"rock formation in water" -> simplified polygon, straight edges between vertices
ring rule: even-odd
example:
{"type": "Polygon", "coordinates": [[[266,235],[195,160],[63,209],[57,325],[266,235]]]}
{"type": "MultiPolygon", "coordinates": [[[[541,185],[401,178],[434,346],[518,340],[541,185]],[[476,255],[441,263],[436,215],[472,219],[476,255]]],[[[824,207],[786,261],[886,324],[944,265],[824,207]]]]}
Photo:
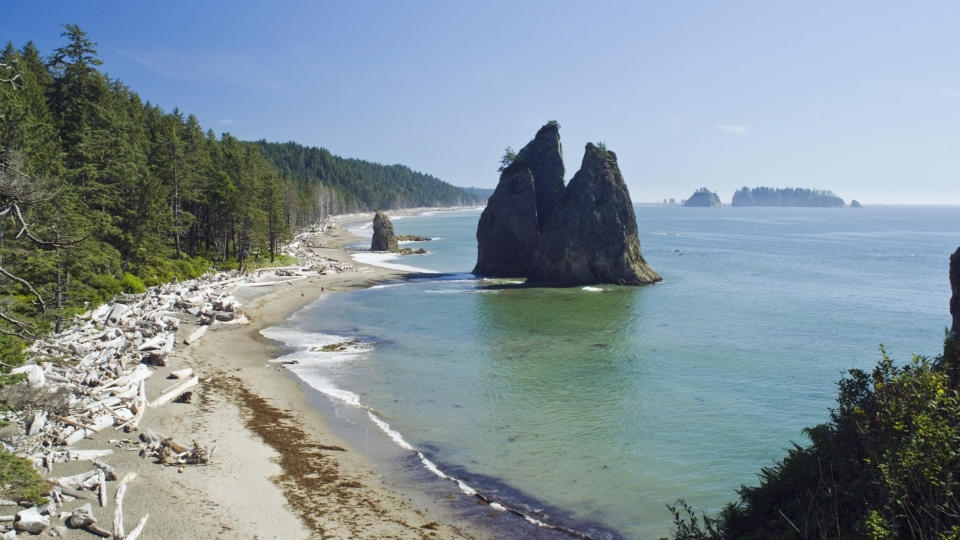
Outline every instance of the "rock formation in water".
{"type": "Polygon", "coordinates": [[[849,207],[852,208],[860,208],[862,207],[861,203],[858,200],[854,199],[850,201],[849,207]]]}
{"type": "Polygon", "coordinates": [[[382,211],[378,210],[375,214],[373,221],[373,236],[371,244],[371,251],[380,251],[399,252],[398,242],[394,233],[392,222],[382,211]]]}
{"type": "Polygon", "coordinates": [[[952,316],[952,321],[951,332],[960,337],[960,247],[950,256],[949,276],[952,292],[950,303],[950,312],[952,316]]]}
{"type": "Polygon", "coordinates": [[[480,218],[477,231],[478,253],[477,263],[473,271],[477,275],[504,277],[522,277],[527,275],[543,227],[556,205],[564,189],[563,180],[564,170],[558,124],[550,121],[540,129],[533,140],[525,146],[502,172],[498,185],[480,218]]]}
{"type": "Polygon", "coordinates": [[[641,285],[662,281],[662,277],[647,265],[641,254],[636,220],[628,190],[618,167],[615,153],[603,147],[588,143],[580,169],[565,188],[558,204],[547,220],[528,275],[527,283],[532,285],[567,286],[602,283],[641,285]]]}
{"type": "Polygon", "coordinates": [[[718,195],[704,187],[703,187],[694,192],[692,196],[684,202],[683,207],[722,207],[722,203],[718,195]]]}
{"type": "Polygon", "coordinates": [[[811,207],[845,207],[844,201],[828,190],[817,190],[801,188],[782,188],[760,187],[752,188],[744,187],[735,192],[732,199],[731,206],[811,207]]]}

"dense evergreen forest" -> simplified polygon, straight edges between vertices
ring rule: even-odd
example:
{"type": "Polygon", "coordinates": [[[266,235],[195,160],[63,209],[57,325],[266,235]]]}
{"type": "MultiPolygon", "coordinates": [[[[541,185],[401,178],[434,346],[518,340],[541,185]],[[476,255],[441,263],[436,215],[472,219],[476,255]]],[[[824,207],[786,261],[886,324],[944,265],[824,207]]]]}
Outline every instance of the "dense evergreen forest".
{"type": "Polygon", "coordinates": [[[285,178],[294,182],[300,190],[309,192],[321,213],[340,213],[364,210],[440,206],[454,206],[482,204],[486,199],[426,174],[416,172],[403,165],[385,165],[335,156],[325,149],[302,146],[294,142],[274,143],[261,140],[255,143],[263,156],[273,163],[285,178]]]}
{"type": "Polygon", "coordinates": [[[843,207],[845,202],[830,191],[824,190],[815,190],[799,188],[776,188],[764,187],[750,188],[744,187],[735,192],[732,199],[732,206],[767,206],[790,207],[843,207]]]}
{"type": "Polygon", "coordinates": [[[385,166],[333,156],[328,152],[293,144],[245,143],[226,133],[217,139],[212,130],[204,130],[195,116],[163,111],[99,69],[96,46],[77,25],[65,25],[63,44],[45,59],[31,41],[18,49],[11,43],[0,54],[0,280],[0,335],[36,336],[71,313],[122,292],[142,290],[146,285],[195,276],[212,268],[240,268],[255,260],[274,261],[279,245],[297,228],[308,226],[332,212],[424,205],[476,204],[480,199],[434,178],[399,165],[385,166]]]}

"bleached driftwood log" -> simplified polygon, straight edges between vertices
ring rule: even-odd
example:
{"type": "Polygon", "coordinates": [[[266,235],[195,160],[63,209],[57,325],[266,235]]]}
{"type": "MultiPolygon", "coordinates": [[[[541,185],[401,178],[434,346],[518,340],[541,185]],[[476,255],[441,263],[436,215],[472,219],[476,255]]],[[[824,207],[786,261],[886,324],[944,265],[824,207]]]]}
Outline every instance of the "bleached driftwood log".
{"type": "Polygon", "coordinates": [[[149,407],[153,408],[164,404],[170,401],[179,395],[188,388],[189,388],[199,383],[199,376],[195,376],[163,394],[149,404],[149,407]]]}
{"type": "Polygon", "coordinates": [[[111,536],[110,532],[96,525],[97,521],[93,514],[91,505],[87,503],[74,510],[66,520],[67,525],[72,528],[86,530],[98,536],[105,538],[111,536]]]}
{"type": "Polygon", "coordinates": [[[184,368],[186,369],[176,370],[171,372],[169,377],[176,379],[184,379],[191,376],[193,373],[193,368],[184,368]]]}
{"type": "Polygon", "coordinates": [[[196,342],[206,333],[208,326],[200,326],[189,335],[184,341],[185,345],[190,345],[196,342]]]}
{"type": "Polygon", "coordinates": [[[117,487],[115,499],[115,508],[113,524],[113,535],[116,540],[123,540],[125,536],[123,525],[123,514],[122,505],[127,486],[129,482],[136,478],[137,474],[130,472],[125,475],[119,483],[117,487]]]}

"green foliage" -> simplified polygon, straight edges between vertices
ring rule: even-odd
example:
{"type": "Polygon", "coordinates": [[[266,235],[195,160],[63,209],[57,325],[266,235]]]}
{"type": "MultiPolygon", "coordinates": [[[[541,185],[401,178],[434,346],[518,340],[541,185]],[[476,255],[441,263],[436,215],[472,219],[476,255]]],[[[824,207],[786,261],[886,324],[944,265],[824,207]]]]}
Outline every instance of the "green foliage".
{"type": "Polygon", "coordinates": [[[315,194],[313,207],[308,210],[322,216],[333,213],[424,206],[450,206],[482,203],[481,199],[430,175],[414,171],[402,165],[383,165],[356,159],[347,159],[333,155],[325,149],[306,147],[293,142],[275,143],[260,140],[255,143],[266,158],[286,177],[295,180],[298,191],[315,194]]]}
{"type": "Polygon", "coordinates": [[[19,321],[19,325],[0,318],[0,329],[34,337],[88,304],[97,305],[122,292],[136,292],[167,281],[194,278],[212,268],[246,268],[250,265],[277,264],[279,249],[294,228],[310,226],[329,214],[369,209],[482,203],[483,198],[401,165],[387,166],[334,156],[327,151],[293,144],[246,143],[224,133],[219,139],[201,127],[195,116],[165,111],[143,100],[126,85],[100,71],[97,46],[78,25],[65,25],[62,43],[46,63],[31,42],[18,51],[11,43],[0,54],[0,78],[16,78],[16,84],[0,84],[0,210],[18,203],[36,241],[19,233],[19,224],[9,219],[0,222],[0,267],[25,281],[0,274],[0,312],[19,321]]]}
{"type": "Polygon", "coordinates": [[[125,271],[121,279],[122,290],[126,293],[142,293],[146,291],[146,287],[143,280],[125,271]]]}
{"type": "Polygon", "coordinates": [[[504,153],[500,160],[500,165],[497,172],[501,173],[508,167],[516,160],[517,156],[516,152],[509,145],[505,149],[504,153]]]}
{"type": "Polygon", "coordinates": [[[32,462],[25,458],[18,457],[4,450],[0,450],[0,498],[16,501],[26,501],[35,506],[46,502],[46,494],[49,490],[49,485],[33,466],[32,462]]]}
{"type": "Polygon", "coordinates": [[[771,206],[784,207],[788,206],[805,207],[844,207],[844,201],[828,190],[815,190],[800,188],[778,188],[762,187],[752,188],[744,187],[735,192],[732,201],[732,206],[771,206]]]}
{"type": "Polygon", "coordinates": [[[21,365],[26,361],[25,345],[21,339],[15,336],[10,335],[0,334],[0,388],[7,386],[25,379],[26,375],[12,375],[9,373],[11,368],[21,365]]]}
{"type": "Polygon", "coordinates": [[[960,526],[960,395],[949,374],[958,362],[949,352],[935,362],[916,356],[908,365],[898,366],[885,354],[871,373],[853,369],[841,382],[837,408],[831,412],[830,422],[806,429],[811,445],[804,447],[795,444],[782,461],[761,470],[759,486],[740,488],[740,498],[702,528],[691,513],[684,517],[675,512],[675,538],[955,538],[960,526]]]}

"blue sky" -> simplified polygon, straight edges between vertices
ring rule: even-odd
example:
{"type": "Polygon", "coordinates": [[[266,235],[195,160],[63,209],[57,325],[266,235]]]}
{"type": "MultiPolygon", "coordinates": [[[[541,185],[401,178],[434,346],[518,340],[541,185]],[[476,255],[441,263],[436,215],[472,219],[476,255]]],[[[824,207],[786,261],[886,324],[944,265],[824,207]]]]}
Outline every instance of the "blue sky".
{"type": "Polygon", "coordinates": [[[568,179],[577,171],[586,141],[603,141],[616,152],[634,201],[685,198],[701,185],[717,191],[725,202],[739,186],[820,187],[868,203],[960,204],[960,2],[562,2],[359,1],[355,2],[145,2],[5,0],[0,18],[0,38],[19,47],[31,38],[45,55],[61,44],[62,24],[78,23],[98,45],[103,69],[151,102],[197,115],[204,126],[245,139],[292,140],[346,156],[407,165],[458,185],[495,186],[499,158],[507,144],[519,150],[548,119],[561,122],[568,179]]]}

